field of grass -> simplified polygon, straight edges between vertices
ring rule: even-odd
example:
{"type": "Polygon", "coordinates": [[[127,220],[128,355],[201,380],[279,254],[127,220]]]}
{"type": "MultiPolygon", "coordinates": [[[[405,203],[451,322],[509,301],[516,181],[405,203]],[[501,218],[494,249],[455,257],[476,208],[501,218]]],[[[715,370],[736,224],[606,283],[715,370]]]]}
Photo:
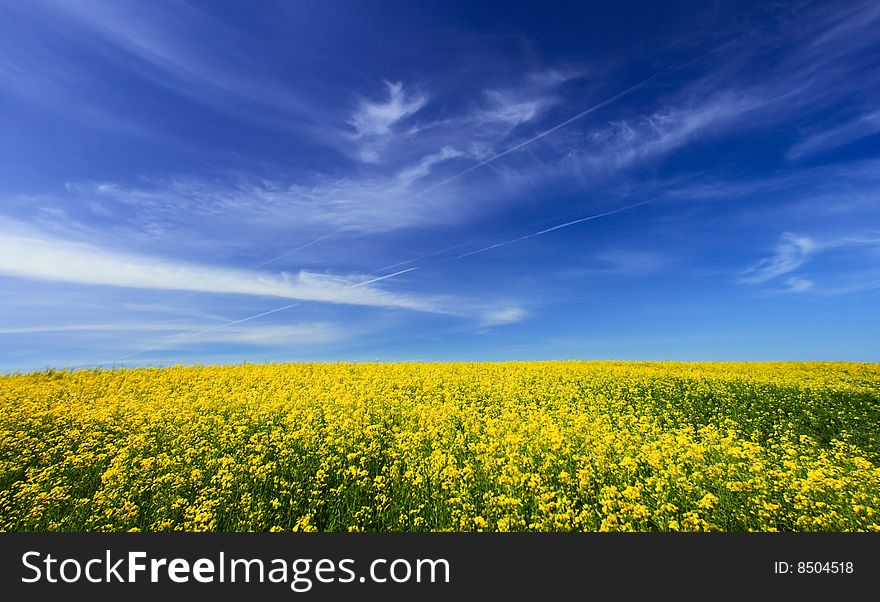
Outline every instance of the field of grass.
{"type": "Polygon", "coordinates": [[[43,372],[0,377],[0,530],[221,530],[225,531],[304,530],[422,531],[455,530],[811,531],[880,531],[880,365],[835,363],[723,364],[592,362],[531,362],[482,364],[302,364],[43,372]]]}

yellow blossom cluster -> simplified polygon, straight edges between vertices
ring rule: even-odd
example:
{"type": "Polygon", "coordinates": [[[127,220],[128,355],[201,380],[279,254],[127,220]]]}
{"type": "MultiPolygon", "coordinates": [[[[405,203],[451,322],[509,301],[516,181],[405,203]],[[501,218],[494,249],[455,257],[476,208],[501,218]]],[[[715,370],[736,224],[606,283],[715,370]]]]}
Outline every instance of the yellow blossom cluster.
{"type": "Polygon", "coordinates": [[[0,530],[287,531],[880,531],[880,365],[843,363],[713,363],[511,362],[507,363],[297,364],[35,372],[0,377],[0,530]]]}

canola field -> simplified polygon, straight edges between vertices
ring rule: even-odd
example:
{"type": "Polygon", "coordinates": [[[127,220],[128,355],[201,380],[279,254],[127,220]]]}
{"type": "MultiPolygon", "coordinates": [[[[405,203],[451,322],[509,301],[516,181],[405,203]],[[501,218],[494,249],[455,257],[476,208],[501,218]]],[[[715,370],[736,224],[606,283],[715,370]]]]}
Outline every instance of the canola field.
{"type": "Polygon", "coordinates": [[[879,531],[880,526],[880,365],[836,363],[734,363],[515,362],[478,364],[295,364],[41,372],[0,376],[0,530],[210,531],[879,531]]]}

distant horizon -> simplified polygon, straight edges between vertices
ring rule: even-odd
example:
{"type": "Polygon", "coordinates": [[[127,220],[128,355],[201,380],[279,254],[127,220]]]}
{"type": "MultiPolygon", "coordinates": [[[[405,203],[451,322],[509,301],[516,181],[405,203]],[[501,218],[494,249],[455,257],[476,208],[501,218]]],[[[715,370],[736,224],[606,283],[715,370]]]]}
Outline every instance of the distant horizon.
{"type": "Polygon", "coordinates": [[[79,3],[39,0],[0,5],[0,371],[7,373],[102,366],[470,361],[880,362],[880,78],[880,6],[876,2],[696,5],[683,2],[568,3],[324,2],[319,5],[150,2],[79,3]]]}
{"type": "Polygon", "coordinates": [[[874,365],[880,362],[837,360],[648,360],[604,358],[600,359],[582,359],[568,358],[563,359],[491,360],[306,360],[282,361],[264,361],[260,362],[244,361],[233,363],[213,363],[209,364],[196,362],[172,364],[103,365],[75,367],[71,366],[48,366],[31,370],[0,371],[0,376],[26,375],[32,373],[59,372],[74,372],[152,369],[187,368],[229,368],[255,366],[302,365],[389,365],[416,364],[490,364],[543,363],[610,363],[633,364],[816,364],[835,364],[874,365]]]}

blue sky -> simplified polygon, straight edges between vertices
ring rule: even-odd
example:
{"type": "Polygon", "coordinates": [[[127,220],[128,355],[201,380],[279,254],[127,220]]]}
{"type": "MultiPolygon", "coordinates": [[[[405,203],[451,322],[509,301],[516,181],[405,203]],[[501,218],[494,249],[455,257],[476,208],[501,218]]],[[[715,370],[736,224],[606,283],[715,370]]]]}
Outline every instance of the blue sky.
{"type": "Polygon", "coordinates": [[[744,360],[880,360],[880,28],[880,5],[875,2],[734,3],[288,2],[33,2],[0,3],[0,369],[252,361],[593,359],[744,360]]]}

